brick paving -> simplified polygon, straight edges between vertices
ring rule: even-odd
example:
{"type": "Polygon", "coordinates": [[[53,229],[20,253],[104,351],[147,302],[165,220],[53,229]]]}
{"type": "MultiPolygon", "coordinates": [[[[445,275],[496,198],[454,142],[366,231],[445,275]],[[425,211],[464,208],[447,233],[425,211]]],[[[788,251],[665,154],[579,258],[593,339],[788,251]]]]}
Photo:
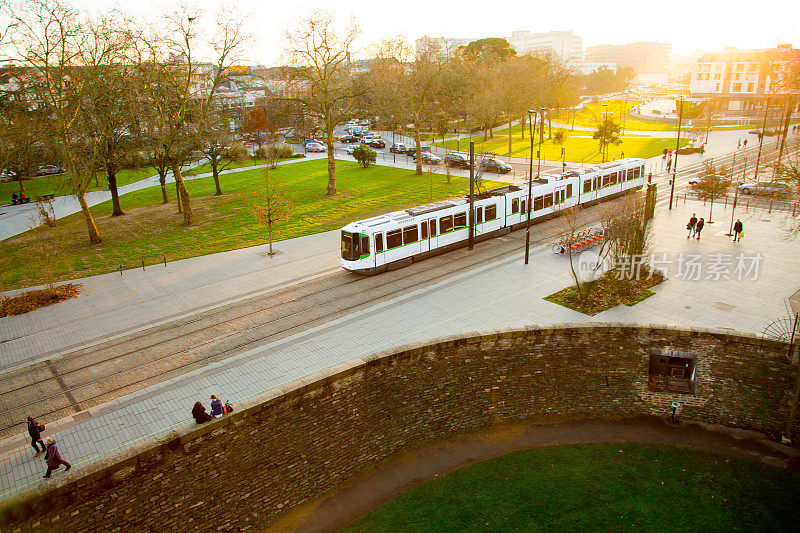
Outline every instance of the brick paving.
{"type": "MultiPolygon", "coordinates": [[[[708,214],[702,202],[682,201],[670,212],[663,207],[666,177],[658,174],[661,201],[654,224],[654,249],[676,262],[678,257],[699,254],[708,263],[710,255],[763,257],[757,279],[707,279],[704,272],[698,280],[681,279],[674,270],[668,272],[669,279],[655,289],[656,295],[632,307],[620,307],[589,317],[541,299],[571,283],[566,257],[552,255],[549,245],[534,248],[530,265],[524,266],[521,253],[341,317],[324,324],[89,409],[76,421],[72,417],[49,424],[44,436],[54,436],[61,444],[61,452],[76,468],[165,433],[177,426],[191,423],[189,412],[195,400],[207,403],[211,393],[235,403],[345,361],[404,344],[454,334],[499,327],[562,322],[609,321],[667,323],[703,327],[721,327],[759,334],[769,322],[786,315],[784,300],[799,289],[800,256],[795,243],[784,240],[780,227],[783,213],[738,212],[744,223],[746,238],[736,245],[726,235],[731,211],[715,205],[716,224],[707,226],[700,241],[686,239],[684,227],[692,211],[703,217],[708,214]]],[[[338,268],[338,232],[330,232],[279,243],[280,254],[269,259],[261,246],[175,262],[167,266],[83,279],[87,290],[80,298],[18,317],[0,318],[3,351],[2,364],[9,368],[48,358],[83,346],[231,302],[275,286],[300,281],[338,268]],[[14,340],[46,331],[35,344],[14,340]]],[[[33,459],[33,452],[24,434],[0,441],[0,493],[4,498],[41,482],[44,463],[33,459]]]]}

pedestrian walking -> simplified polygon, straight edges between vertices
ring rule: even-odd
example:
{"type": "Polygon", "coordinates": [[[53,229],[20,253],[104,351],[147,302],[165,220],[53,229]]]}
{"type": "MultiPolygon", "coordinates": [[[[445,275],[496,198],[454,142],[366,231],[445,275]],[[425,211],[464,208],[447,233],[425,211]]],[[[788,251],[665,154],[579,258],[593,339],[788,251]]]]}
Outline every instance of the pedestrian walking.
{"type": "Polygon", "coordinates": [[[71,464],[64,460],[61,455],[53,438],[48,438],[46,445],[46,456],[45,461],[47,465],[47,470],[43,478],[50,478],[52,470],[58,469],[62,463],[66,466],[65,472],[71,469],[71,464]]]}
{"type": "Polygon", "coordinates": [[[698,220],[695,213],[694,212],[692,216],[689,220],[686,227],[688,231],[687,239],[688,239],[694,235],[696,227],[698,220]]]}
{"type": "Polygon", "coordinates": [[[743,142],[743,148],[746,149],[747,144],[748,140],[746,139],[744,139],[743,142]]]}
{"type": "Polygon", "coordinates": [[[740,149],[742,144],[742,140],[740,137],[738,140],[737,149],[740,149]]]}
{"type": "Polygon", "coordinates": [[[41,432],[44,428],[44,426],[39,424],[36,420],[29,416],[27,417],[28,431],[31,438],[31,445],[36,451],[34,457],[37,457],[43,453],[46,449],[45,444],[41,438],[41,432]],[[41,445],[41,450],[39,449],[39,445],[41,445]]]}
{"type": "Polygon", "coordinates": [[[669,158],[668,156],[666,168],[667,173],[669,173],[671,169],[672,164],[672,160],[671,155],[669,158]]]}
{"type": "Polygon", "coordinates": [[[695,227],[695,228],[696,239],[699,240],[700,239],[700,235],[705,223],[704,218],[700,218],[695,227]]]}
{"type": "Polygon", "coordinates": [[[739,218],[736,222],[733,227],[734,233],[733,242],[737,242],[742,238],[743,232],[743,225],[739,218]]]}

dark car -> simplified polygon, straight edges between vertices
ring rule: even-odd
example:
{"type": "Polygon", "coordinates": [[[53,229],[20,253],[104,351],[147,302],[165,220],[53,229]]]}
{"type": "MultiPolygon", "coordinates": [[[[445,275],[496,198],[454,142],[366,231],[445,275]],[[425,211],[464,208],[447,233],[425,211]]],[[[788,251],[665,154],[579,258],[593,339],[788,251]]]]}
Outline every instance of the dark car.
{"type": "Polygon", "coordinates": [[[357,136],[353,135],[345,135],[340,138],[340,142],[350,144],[359,142],[359,138],[357,136]]]}
{"type": "Polygon", "coordinates": [[[385,148],[386,144],[385,143],[382,139],[378,138],[368,141],[367,143],[370,147],[375,148],[385,148]]]}
{"type": "Polygon", "coordinates": [[[497,159],[492,158],[483,160],[480,165],[481,169],[485,172],[492,172],[499,173],[503,174],[508,173],[512,170],[511,166],[497,159]]]}
{"type": "Polygon", "coordinates": [[[460,154],[450,153],[445,156],[444,160],[446,165],[450,167],[466,169],[470,169],[470,164],[467,158],[460,154]]]}
{"type": "Polygon", "coordinates": [[[441,158],[429,152],[422,151],[419,156],[421,161],[424,163],[431,164],[435,165],[441,163],[441,158]]]}
{"type": "Polygon", "coordinates": [[[40,165],[34,175],[37,176],[50,175],[63,173],[64,169],[58,166],[50,164],[46,164],[44,165],[40,165]]]}
{"type": "Polygon", "coordinates": [[[406,153],[407,149],[404,143],[394,143],[390,148],[390,152],[393,153],[397,153],[402,154],[406,153]]]}
{"type": "MultiPolygon", "coordinates": [[[[416,148],[417,147],[413,146],[407,149],[406,154],[412,157],[416,157],[416,148]]],[[[431,150],[430,146],[422,146],[421,148],[421,152],[431,152],[431,150]]]]}
{"type": "Polygon", "coordinates": [[[741,184],[738,188],[739,192],[743,194],[750,194],[772,196],[787,196],[791,191],[789,184],[778,182],[750,182],[741,184]]]}

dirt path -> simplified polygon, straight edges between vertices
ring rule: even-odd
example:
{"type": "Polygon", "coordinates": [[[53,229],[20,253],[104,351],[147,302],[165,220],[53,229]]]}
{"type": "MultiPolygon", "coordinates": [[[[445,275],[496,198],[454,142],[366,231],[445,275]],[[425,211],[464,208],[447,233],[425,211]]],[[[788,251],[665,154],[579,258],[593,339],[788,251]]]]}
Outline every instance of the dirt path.
{"type": "Polygon", "coordinates": [[[324,497],[293,510],[270,526],[267,531],[288,532],[325,532],[336,531],[400,493],[462,466],[519,450],[555,445],[603,442],[623,442],[662,443],[710,451],[750,460],[800,473],[800,451],[768,440],[760,433],[695,422],[685,422],[674,426],[655,416],[612,421],[608,420],[576,420],[553,425],[513,424],[497,426],[481,432],[451,440],[443,441],[407,453],[381,466],[324,497]]]}

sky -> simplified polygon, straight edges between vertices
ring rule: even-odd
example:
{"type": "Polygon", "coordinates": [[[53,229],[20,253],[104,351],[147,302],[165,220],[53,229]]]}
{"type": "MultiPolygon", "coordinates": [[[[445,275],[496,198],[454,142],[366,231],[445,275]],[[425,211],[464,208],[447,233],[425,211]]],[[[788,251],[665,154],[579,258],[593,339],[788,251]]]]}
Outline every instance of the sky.
{"type": "MultiPolygon", "coordinates": [[[[526,30],[534,32],[569,31],[582,38],[584,47],[599,44],[620,44],[639,41],[659,41],[672,43],[673,55],[687,55],[700,50],[711,51],[730,46],[741,48],[766,48],[786,43],[800,49],[800,3],[795,0],[762,0],[758,2],[735,0],[701,0],[677,2],[662,2],[623,0],[568,0],[564,1],[510,0],[499,2],[464,0],[457,1],[403,0],[398,2],[334,1],[241,0],[237,2],[214,0],[193,0],[190,5],[198,7],[209,17],[221,9],[241,12],[252,40],[243,56],[246,62],[271,66],[280,64],[286,31],[315,9],[328,11],[341,26],[353,19],[361,30],[356,46],[357,55],[367,58],[371,44],[391,37],[402,36],[411,42],[420,36],[477,38],[488,37],[510,37],[513,30],[526,30]]],[[[81,0],[78,5],[92,9],[104,9],[123,5],[125,11],[152,18],[178,4],[160,1],[81,0]]]]}

